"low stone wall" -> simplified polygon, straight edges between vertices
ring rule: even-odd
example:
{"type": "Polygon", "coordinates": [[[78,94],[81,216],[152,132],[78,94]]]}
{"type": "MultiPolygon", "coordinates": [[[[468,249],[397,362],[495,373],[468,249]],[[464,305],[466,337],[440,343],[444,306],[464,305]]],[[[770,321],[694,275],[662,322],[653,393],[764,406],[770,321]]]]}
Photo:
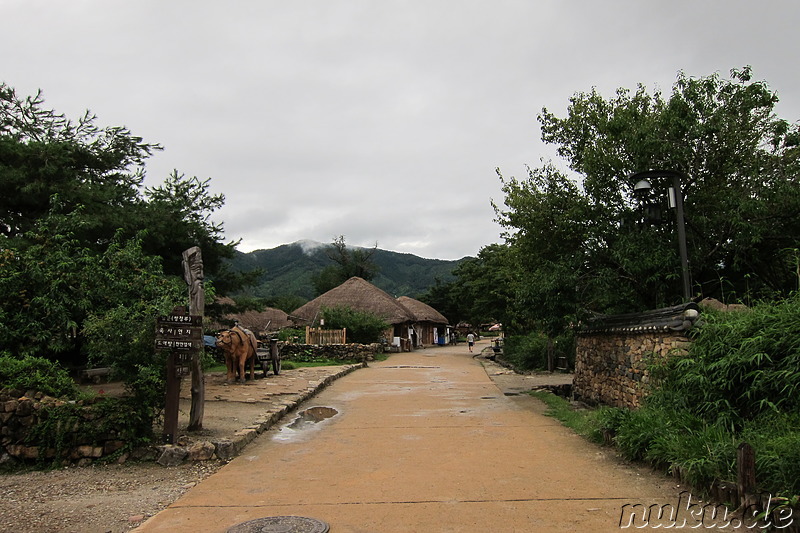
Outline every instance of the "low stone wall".
{"type": "MultiPolygon", "coordinates": [[[[12,389],[1,389],[0,394],[0,464],[16,460],[36,460],[40,458],[53,459],[57,453],[54,448],[43,449],[28,442],[29,434],[40,421],[48,415],[48,410],[65,405],[67,402],[33,391],[23,391],[12,389]]],[[[81,465],[86,465],[97,459],[113,454],[124,447],[125,443],[114,435],[110,434],[101,439],[82,440],[79,433],[66,432],[63,442],[70,442],[60,451],[61,459],[81,465]]],[[[85,409],[85,418],[94,422],[91,406],[96,402],[105,401],[101,396],[96,399],[76,403],[85,409]]]]}
{"type": "Polygon", "coordinates": [[[374,354],[382,352],[382,345],[378,343],[368,344],[337,344],[323,345],[287,344],[280,345],[281,358],[289,361],[296,357],[309,355],[317,357],[340,361],[347,360],[353,360],[362,362],[374,360],[374,354]]]}
{"type": "Polygon", "coordinates": [[[648,362],[654,358],[662,358],[685,354],[690,341],[682,332],[649,331],[641,333],[585,333],[577,335],[576,358],[573,386],[573,391],[575,398],[590,404],[603,404],[617,407],[638,408],[647,392],[650,377],[647,368],[648,362]]]}

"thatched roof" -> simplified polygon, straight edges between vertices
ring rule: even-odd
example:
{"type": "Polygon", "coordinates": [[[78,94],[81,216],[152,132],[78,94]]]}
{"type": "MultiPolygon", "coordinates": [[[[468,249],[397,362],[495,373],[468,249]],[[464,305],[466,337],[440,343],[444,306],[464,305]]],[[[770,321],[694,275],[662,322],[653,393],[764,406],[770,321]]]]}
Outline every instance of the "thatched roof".
{"type": "Polygon", "coordinates": [[[403,295],[396,300],[413,314],[416,321],[421,322],[429,322],[441,324],[447,324],[448,320],[440,313],[430,306],[418,300],[403,295]]]}
{"type": "Polygon", "coordinates": [[[321,308],[346,307],[359,311],[372,313],[382,318],[392,325],[413,321],[414,317],[408,310],[390,295],[360,277],[353,277],[342,284],[312,300],[290,314],[291,319],[296,319],[303,323],[311,323],[319,318],[321,308]]]}
{"type": "MultiPolygon", "coordinates": [[[[273,308],[266,308],[262,311],[255,311],[251,310],[240,313],[226,314],[222,319],[227,322],[231,322],[236,321],[243,327],[252,331],[257,335],[266,331],[273,332],[285,327],[291,326],[292,324],[288,317],[287,313],[279,309],[273,308]]],[[[235,303],[232,299],[225,297],[217,299],[218,303],[229,305],[234,305],[235,303]]],[[[228,324],[212,324],[212,329],[227,329],[228,324]]]]}

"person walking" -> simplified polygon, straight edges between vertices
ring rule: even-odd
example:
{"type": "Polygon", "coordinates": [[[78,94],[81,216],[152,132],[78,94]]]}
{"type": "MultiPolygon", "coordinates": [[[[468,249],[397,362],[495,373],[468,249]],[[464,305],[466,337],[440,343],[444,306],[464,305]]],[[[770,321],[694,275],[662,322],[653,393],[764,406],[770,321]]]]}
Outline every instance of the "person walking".
{"type": "Polygon", "coordinates": [[[471,331],[467,336],[467,340],[469,349],[469,352],[473,352],[474,341],[475,339],[474,335],[471,331]]]}

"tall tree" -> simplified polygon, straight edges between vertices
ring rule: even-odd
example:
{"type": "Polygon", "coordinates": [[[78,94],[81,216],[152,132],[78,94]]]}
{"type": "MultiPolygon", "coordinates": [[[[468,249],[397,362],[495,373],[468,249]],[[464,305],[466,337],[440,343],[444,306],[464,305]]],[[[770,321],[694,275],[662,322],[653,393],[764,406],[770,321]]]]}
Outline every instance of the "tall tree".
{"type": "MultiPolygon", "coordinates": [[[[558,144],[558,154],[568,159],[571,169],[580,175],[585,194],[608,222],[633,219],[629,174],[643,170],[668,169],[681,172],[689,178],[683,184],[691,270],[694,281],[693,292],[697,295],[721,296],[725,287],[741,298],[748,290],[755,295],[770,295],[791,290],[792,274],[786,265],[786,251],[797,248],[800,231],[800,162],[798,148],[800,141],[798,126],[776,116],[774,110],[779,98],[763,81],[753,81],[750,67],[732,70],[729,80],[717,74],[695,79],[680,73],[668,99],[658,93],[648,94],[642,85],[634,93],[620,88],[613,99],[607,101],[596,92],[576,94],[571,100],[566,118],[559,118],[545,109],[540,116],[544,141],[558,144]]],[[[635,245],[625,233],[606,223],[607,259],[617,263],[624,261],[635,245]]],[[[638,238],[655,244],[662,256],[667,248],[675,250],[672,229],[652,228],[638,238]]],[[[676,271],[677,254],[673,258],[660,282],[676,271]]],[[[638,288],[641,293],[655,294],[652,285],[638,288]]],[[[634,265],[626,265],[629,273],[641,278],[634,265]]],[[[639,305],[657,303],[639,301],[639,305]]]]}
{"type": "Polygon", "coordinates": [[[160,146],[146,143],[122,127],[99,128],[89,112],[74,122],[45,107],[41,93],[21,99],[11,87],[0,83],[0,242],[0,346],[16,355],[31,354],[85,361],[93,347],[101,346],[104,335],[140,355],[133,346],[147,346],[147,334],[136,334],[136,341],[103,326],[116,327],[118,331],[153,330],[139,312],[168,311],[172,293],[168,288],[170,275],[182,276],[181,251],[195,245],[202,246],[210,280],[222,272],[222,259],[233,254],[234,243],[223,244],[221,226],[210,221],[210,214],[221,206],[225,197],[209,193],[209,180],[187,179],[176,172],[161,186],[143,190],[144,162],[160,146]],[[113,317],[136,318],[132,326],[121,329],[113,317]]]}
{"type": "Polygon", "coordinates": [[[371,260],[377,250],[377,242],[372,248],[348,247],[344,236],[340,235],[333,240],[326,253],[328,257],[334,264],[327,266],[320,272],[312,277],[312,281],[317,295],[322,294],[355,276],[360,277],[368,281],[372,280],[378,272],[378,266],[371,260]]]}
{"type": "Polygon", "coordinates": [[[694,79],[680,72],[668,98],[639,86],[634,92],[621,88],[608,101],[596,91],[574,94],[564,119],[544,109],[539,117],[544,141],[558,145],[558,154],[567,160],[573,173],[567,176],[549,164],[531,170],[525,180],[501,179],[506,197],[504,206],[495,206],[498,221],[505,227],[507,241],[515,252],[522,277],[516,285],[517,305],[556,329],[586,312],[628,312],[680,302],[680,268],[673,213],[666,205],[666,183],[653,183],[660,194],[647,202],[658,205],[646,206],[632,196],[631,173],[664,168],[687,175],[683,188],[693,295],[733,299],[784,295],[798,286],[793,266],[800,243],[800,133],[798,126],[775,116],[774,107],[779,99],[764,82],[752,81],[750,68],[732,71],[729,80],[715,75],[694,79]],[[663,214],[661,225],[645,224],[644,207],[663,214]]]}
{"type": "Polygon", "coordinates": [[[159,186],[143,189],[146,159],[161,146],[144,142],[124,127],[99,128],[95,123],[96,117],[88,112],[74,122],[46,107],[41,94],[20,99],[13,88],[0,83],[0,187],[4,193],[0,198],[0,234],[15,240],[21,246],[25,244],[24,236],[39,220],[55,210],[63,215],[80,209],[81,224],[73,229],[74,237],[91,250],[101,252],[121,230],[124,238],[131,238],[146,230],[141,236],[144,252],[162,257],[165,270],[170,274],[181,275],[181,252],[194,245],[202,247],[209,279],[226,276],[223,261],[233,256],[236,243],[223,243],[222,225],[210,220],[211,215],[224,204],[224,195],[210,193],[210,179],[187,178],[175,171],[159,186]]]}

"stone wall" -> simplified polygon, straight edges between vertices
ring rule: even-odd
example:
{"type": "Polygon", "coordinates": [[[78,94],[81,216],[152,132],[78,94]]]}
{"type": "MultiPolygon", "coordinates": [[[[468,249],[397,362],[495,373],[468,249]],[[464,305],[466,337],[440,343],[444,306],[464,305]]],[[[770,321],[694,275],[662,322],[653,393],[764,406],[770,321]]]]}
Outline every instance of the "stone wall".
{"type": "Polygon", "coordinates": [[[618,407],[638,408],[647,391],[650,378],[647,368],[648,360],[685,354],[690,341],[683,332],[661,331],[648,331],[635,333],[615,332],[603,332],[581,333],[577,336],[575,370],[573,384],[573,391],[575,398],[590,404],[601,404],[618,407]]]}
{"type": "MultiPolygon", "coordinates": [[[[1,389],[0,394],[0,463],[18,460],[36,460],[41,457],[51,459],[56,456],[56,450],[52,448],[43,449],[27,442],[30,431],[46,416],[49,409],[60,407],[68,402],[47,396],[40,392],[9,389],[1,389]]],[[[67,433],[63,441],[71,444],[60,451],[63,460],[85,465],[95,460],[112,454],[124,447],[125,443],[114,435],[110,434],[101,439],[94,439],[90,441],[82,440],[78,433],[67,433]]],[[[92,417],[91,404],[104,400],[101,396],[96,399],[79,402],[86,411],[85,417],[92,417]]]]}
{"type": "Polygon", "coordinates": [[[382,345],[378,343],[368,344],[338,344],[322,345],[290,344],[280,344],[281,359],[290,361],[295,357],[302,355],[307,355],[340,361],[345,360],[355,360],[361,362],[374,360],[374,354],[382,352],[382,345]]]}

